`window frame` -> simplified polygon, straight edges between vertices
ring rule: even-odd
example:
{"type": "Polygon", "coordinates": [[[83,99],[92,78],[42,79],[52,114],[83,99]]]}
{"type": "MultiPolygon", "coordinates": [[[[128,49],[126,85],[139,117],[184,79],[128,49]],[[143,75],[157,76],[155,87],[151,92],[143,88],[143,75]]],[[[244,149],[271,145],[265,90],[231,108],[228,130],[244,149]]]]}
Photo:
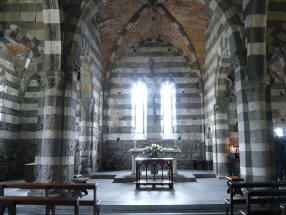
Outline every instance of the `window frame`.
{"type": "Polygon", "coordinates": [[[160,93],[161,112],[161,135],[162,139],[176,139],[176,87],[174,83],[170,81],[165,81],[161,84],[160,93]],[[171,131],[170,133],[166,133],[165,130],[165,110],[167,110],[163,107],[165,102],[163,100],[163,88],[167,86],[171,87],[170,88],[170,97],[169,99],[171,103],[171,109],[169,112],[171,120],[169,122],[171,125],[171,131]]]}
{"type": "Polygon", "coordinates": [[[132,84],[131,91],[131,104],[132,110],[131,108],[131,113],[132,121],[131,119],[132,134],[132,138],[136,140],[140,140],[148,138],[147,137],[147,113],[148,109],[147,108],[148,92],[147,87],[145,83],[141,81],[136,81],[136,82],[132,84]],[[137,123],[137,113],[138,107],[137,109],[138,102],[143,104],[141,108],[143,112],[142,115],[142,122],[141,128],[142,126],[142,131],[138,131],[137,123]],[[138,99],[139,98],[141,98],[141,102],[138,99]],[[138,91],[140,95],[138,97],[138,91]],[[143,87],[140,89],[138,88],[143,87]]]}

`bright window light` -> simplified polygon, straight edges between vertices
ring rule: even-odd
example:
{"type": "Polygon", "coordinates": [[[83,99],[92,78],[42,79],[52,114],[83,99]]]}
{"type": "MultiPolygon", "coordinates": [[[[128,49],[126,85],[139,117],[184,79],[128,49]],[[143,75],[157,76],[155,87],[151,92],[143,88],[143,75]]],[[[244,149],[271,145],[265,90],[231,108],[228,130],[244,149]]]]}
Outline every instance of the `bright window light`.
{"type": "Polygon", "coordinates": [[[145,84],[139,81],[133,85],[131,92],[132,108],[132,122],[133,132],[139,134],[143,134],[145,130],[146,121],[147,117],[147,90],[145,84]]]}
{"type": "Polygon", "coordinates": [[[176,113],[175,104],[175,89],[174,84],[173,84],[169,82],[164,82],[166,83],[162,84],[161,91],[161,113],[163,118],[162,122],[162,126],[163,134],[166,136],[173,134],[173,130],[175,123],[175,117],[176,113]]]}
{"type": "Polygon", "coordinates": [[[281,128],[275,128],[274,130],[275,134],[279,137],[282,137],[283,135],[283,129],[281,128]]]}

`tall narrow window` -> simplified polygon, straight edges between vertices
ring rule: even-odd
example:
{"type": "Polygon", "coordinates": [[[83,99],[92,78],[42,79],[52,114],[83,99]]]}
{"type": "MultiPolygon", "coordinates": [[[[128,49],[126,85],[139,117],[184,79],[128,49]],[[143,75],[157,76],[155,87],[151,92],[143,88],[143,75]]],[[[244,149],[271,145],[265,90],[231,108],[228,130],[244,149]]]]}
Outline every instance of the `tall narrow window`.
{"type": "Polygon", "coordinates": [[[140,81],[134,84],[133,85],[131,94],[132,106],[132,121],[133,133],[136,134],[142,134],[146,133],[146,129],[147,123],[146,125],[147,117],[147,90],[145,84],[140,81]]]}
{"type": "Polygon", "coordinates": [[[168,81],[164,83],[163,82],[161,89],[161,113],[163,118],[162,121],[162,127],[163,137],[166,138],[173,138],[174,131],[176,122],[175,115],[176,117],[176,110],[175,106],[176,100],[176,93],[174,84],[168,81]]]}

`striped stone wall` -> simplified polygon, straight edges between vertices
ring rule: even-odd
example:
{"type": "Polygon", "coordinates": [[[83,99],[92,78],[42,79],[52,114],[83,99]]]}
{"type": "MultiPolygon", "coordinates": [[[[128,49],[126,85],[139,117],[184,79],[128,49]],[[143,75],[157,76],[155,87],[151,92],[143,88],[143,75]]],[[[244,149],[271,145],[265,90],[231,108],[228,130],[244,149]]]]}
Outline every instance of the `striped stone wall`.
{"type": "Polygon", "coordinates": [[[33,35],[40,41],[44,41],[43,20],[43,7],[42,5],[43,1],[41,0],[21,0],[17,1],[11,0],[5,0],[3,4],[3,2],[1,2],[0,13],[0,24],[14,24],[28,31],[33,35]]]}
{"type": "Polygon", "coordinates": [[[274,128],[285,128],[286,122],[285,123],[286,115],[285,107],[286,101],[286,97],[285,95],[286,93],[284,85],[279,79],[275,79],[274,83],[271,84],[271,102],[272,116],[272,120],[274,128]]]}
{"type": "Polygon", "coordinates": [[[38,115],[39,103],[41,98],[40,89],[40,77],[36,74],[30,77],[28,84],[27,82],[27,87],[24,93],[20,98],[20,109],[19,116],[20,114],[19,137],[19,144],[24,145],[25,149],[24,153],[25,155],[25,164],[28,163],[34,162],[36,153],[36,150],[38,150],[38,145],[40,141],[40,135],[39,131],[41,126],[40,125],[40,121],[38,115]]]}
{"type": "Polygon", "coordinates": [[[269,0],[269,6],[267,20],[267,27],[266,31],[267,37],[267,59],[268,67],[271,72],[272,79],[271,90],[271,99],[272,115],[272,119],[274,127],[278,127],[285,126],[285,120],[286,114],[284,109],[286,100],[285,99],[285,86],[286,81],[285,74],[285,69],[281,63],[285,57],[286,39],[286,2],[282,0],[269,0]]]}
{"type": "Polygon", "coordinates": [[[1,81],[1,124],[1,129],[3,133],[0,138],[1,144],[1,158],[3,158],[3,170],[0,178],[15,178],[23,176],[25,163],[29,163],[34,161],[35,153],[39,139],[38,108],[40,84],[39,76],[35,73],[42,69],[40,42],[28,32],[15,25],[1,25],[0,28],[1,59],[1,72],[2,76],[1,81]]]}
{"type": "Polygon", "coordinates": [[[1,57],[2,66],[6,65],[6,69],[1,69],[2,76],[1,81],[1,129],[3,134],[1,136],[1,155],[6,160],[0,163],[5,166],[0,177],[7,178],[19,177],[23,176],[24,170],[24,164],[29,163],[34,161],[35,153],[37,147],[39,131],[38,118],[39,88],[39,78],[36,76],[30,77],[24,92],[22,90],[20,86],[22,79],[17,63],[13,57],[9,56],[4,57],[2,52],[2,59],[1,57]],[[7,69],[7,66],[11,68],[7,69]],[[11,60],[9,64],[7,63],[11,60]]]}
{"type": "MultiPolygon", "coordinates": [[[[24,143],[20,146],[22,154],[27,144],[30,151],[26,153],[28,158],[24,163],[35,161],[37,165],[37,181],[68,181],[73,174],[74,152],[74,137],[78,138],[81,153],[78,157],[80,165],[78,173],[90,173],[96,169],[99,157],[97,148],[102,137],[102,87],[101,48],[100,36],[95,22],[89,16],[86,22],[87,12],[94,10],[97,6],[92,3],[87,5],[92,7],[82,11],[85,4],[81,5],[77,2],[66,2],[54,0],[39,1],[21,0],[16,2],[8,0],[0,7],[0,22],[4,27],[0,26],[0,36],[12,34],[11,38],[27,46],[32,50],[36,60],[36,73],[32,78],[31,76],[21,84],[25,90],[20,92],[17,114],[21,115],[18,120],[16,135],[18,142],[24,143]],[[82,97],[80,107],[81,117],[78,121],[78,129],[75,128],[76,97],[82,97]],[[45,48],[41,54],[44,58],[39,59],[40,49],[40,43],[45,48]],[[77,82],[81,82],[82,87],[77,91],[77,82]],[[36,143],[41,143],[36,153],[36,143]],[[21,28],[22,34],[17,33],[21,28]],[[60,7],[65,8],[60,11],[60,7]],[[6,23],[14,24],[10,26],[6,23]],[[39,96],[41,98],[38,105],[39,96]]],[[[23,169],[21,165],[15,165],[23,169]]]]}
{"type": "Polygon", "coordinates": [[[285,118],[286,116],[285,106],[286,100],[285,93],[286,95],[286,85],[285,62],[284,64],[286,57],[286,44],[282,45],[282,44],[276,48],[274,53],[272,56],[269,68],[270,74],[272,79],[271,80],[271,102],[272,116],[272,120],[274,128],[285,128],[286,126],[285,118]]]}
{"type": "Polygon", "coordinates": [[[231,56],[234,49],[232,29],[228,22],[222,14],[218,13],[212,13],[209,23],[206,35],[205,68],[204,66],[205,74],[204,78],[205,110],[206,148],[206,158],[209,162],[211,166],[212,162],[214,169],[217,175],[224,175],[228,174],[228,156],[230,144],[238,144],[238,137],[236,107],[236,99],[234,91],[234,84],[235,76],[233,71],[234,67],[231,56]],[[230,77],[233,80],[229,80],[230,77]]]}
{"type": "Polygon", "coordinates": [[[270,0],[269,3],[267,19],[267,27],[266,31],[267,41],[267,59],[268,63],[270,62],[273,55],[275,51],[275,48],[280,47],[282,43],[286,43],[286,2],[282,0],[270,0]]]}
{"type": "Polygon", "coordinates": [[[73,168],[74,158],[71,149],[74,144],[73,133],[74,128],[73,107],[75,87],[73,84],[75,81],[76,77],[71,71],[63,70],[62,59],[62,42],[61,23],[59,5],[57,0],[43,0],[43,7],[44,39],[45,41],[43,47],[44,52],[43,61],[43,69],[44,73],[42,77],[42,99],[39,110],[39,116],[41,119],[41,141],[39,153],[36,157],[35,161],[37,168],[37,176],[36,180],[42,182],[53,182],[60,181],[62,182],[71,180],[73,173],[73,168]]]}
{"type": "Polygon", "coordinates": [[[78,155],[79,166],[78,173],[83,174],[89,174],[99,169],[101,164],[100,161],[101,152],[99,152],[100,145],[102,144],[102,119],[103,97],[103,88],[102,65],[102,52],[100,35],[93,23],[85,23],[82,28],[80,39],[80,65],[78,77],[78,85],[79,87],[77,92],[79,117],[78,118],[78,138],[79,144],[78,149],[79,153],[78,155]]]}
{"type": "Polygon", "coordinates": [[[1,86],[1,131],[0,129],[1,135],[0,143],[1,147],[1,167],[1,173],[0,178],[2,179],[9,178],[10,174],[14,175],[18,175],[16,167],[17,163],[17,156],[19,151],[14,148],[17,144],[18,140],[18,135],[17,133],[20,121],[19,116],[19,111],[20,107],[18,95],[18,91],[17,87],[13,88],[17,83],[15,83],[18,79],[18,75],[15,70],[15,63],[6,46],[2,43],[0,43],[1,50],[0,53],[1,86]],[[9,171],[13,169],[13,172],[9,171]],[[13,93],[11,96],[11,91],[13,93]]]}
{"type": "Polygon", "coordinates": [[[177,126],[175,135],[175,139],[181,138],[180,142],[177,139],[177,145],[181,148],[182,152],[178,157],[178,168],[204,168],[204,145],[203,122],[204,117],[203,110],[202,90],[197,70],[193,69],[181,52],[170,45],[159,41],[149,40],[137,44],[133,47],[128,49],[112,71],[109,87],[105,92],[104,121],[105,125],[104,130],[103,159],[105,169],[131,169],[131,155],[127,153],[129,149],[134,147],[131,123],[131,97],[130,90],[132,85],[138,78],[145,82],[148,90],[147,138],[136,141],[137,147],[140,148],[149,145],[154,142],[166,147],[174,147],[175,143],[174,139],[163,139],[161,135],[160,96],[160,84],[169,78],[175,83],[176,89],[176,112],[177,126]],[[150,58],[154,61],[153,67],[157,76],[155,100],[156,111],[155,122],[153,116],[152,87],[152,81],[146,77],[150,72],[150,58]]]}
{"type": "Polygon", "coordinates": [[[246,158],[246,163],[241,163],[241,175],[248,180],[272,180],[275,175],[274,152],[274,146],[272,138],[271,104],[268,99],[270,95],[269,86],[269,77],[267,76],[266,49],[266,32],[268,8],[268,0],[262,2],[258,0],[243,0],[243,8],[245,16],[246,43],[247,45],[247,101],[248,107],[249,133],[249,143],[246,142],[242,150],[246,158]]]}
{"type": "MultiPolygon", "coordinates": [[[[103,89],[101,42],[95,21],[91,18],[98,9],[95,2],[46,0],[5,0],[0,9],[0,123],[1,141],[0,167],[0,180],[10,175],[17,176],[22,174],[20,170],[25,162],[30,162],[35,153],[35,146],[39,141],[41,145],[36,161],[40,169],[40,181],[67,181],[73,173],[74,154],[72,150],[75,138],[79,143],[77,158],[79,163],[78,173],[88,173],[97,169],[101,161],[106,169],[117,169],[130,168],[131,162],[127,150],[134,147],[131,132],[130,103],[130,83],[150,71],[145,63],[153,59],[158,73],[167,74],[174,80],[177,88],[177,116],[178,122],[176,138],[182,137],[177,143],[183,151],[178,159],[180,168],[197,168],[203,166],[204,160],[213,161],[217,175],[224,174],[226,158],[229,143],[236,143],[239,135],[242,177],[252,180],[263,180],[272,178],[274,170],[271,154],[273,150],[271,136],[272,124],[283,109],[285,91],[279,79],[273,81],[269,92],[269,78],[266,72],[276,47],[286,39],[285,0],[251,0],[237,1],[233,0],[211,1],[200,0],[212,9],[206,36],[205,63],[203,75],[204,90],[198,76],[198,72],[180,52],[168,44],[156,41],[147,41],[130,48],[111,71],[110,82],[106,82],[104,122],[102,119],[103,89]],[[36,75],[27,74],[20,79],[16,68],[19,61],[15,60],[7,48],[7,43],[12,41],[25,46],[34,54],[36,75]],[[230,95],[221,98],[220,94],[233,90],[233,86],[226,79],[229,67],[234,70],[236,98],[230,95]],[[28,148],[25,159],[18,158],[28,148]],[[77,128],[75,128],[77,102],[78,106],[77,128]],[[247,47],[247,58],[244,57],[244,43],[247,47]],[[102,140],[102,124],[104,124],[104,145],[102,140]],[[42,55],[41,46],[44,47],[44,59],[42,55]],[[222,108],[225,101],[230,105],[222,108]],[[89,21],[84,20],[89,16],[89,21]],[[43,98],[39,104],[39,98],[43,98]],[[271,94],[271,104],[269,98],[271,94]]],[[[174,140],[162,140],[160,133],[160,96],[156,94],[156,122],[152,121],[152,106],[148,106],[148,132],[147,139],[138,141],[136,146],[141,147],[151,144],[154,140],[165,146],[174,146],[174,140]]],[[[159,83],[165,78],[159,77],[159,83]]],[[[147,81],[148,88],[151,83],[147,81]]],[[[149,98],[148,103],[153,103],[149,98]]]]}

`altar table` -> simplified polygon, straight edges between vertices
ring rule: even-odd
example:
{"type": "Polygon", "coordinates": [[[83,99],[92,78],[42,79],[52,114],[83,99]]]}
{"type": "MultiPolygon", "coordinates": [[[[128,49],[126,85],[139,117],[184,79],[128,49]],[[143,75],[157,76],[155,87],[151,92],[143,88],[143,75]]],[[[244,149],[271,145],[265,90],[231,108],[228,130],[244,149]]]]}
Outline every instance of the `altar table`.
{"type": "MultiPolygon", "coordinates": [[[[128,152],[130,152],[132,156],[132,169],[131,174],[134,175],[135,175],[136,171],[136,166],[135,159],[140,156],[140,157],[144,157],[143,153],[143,149],[141,148],[136,148],[132,149],[129,149],[128,152]]],[[[173,172],[176,176],[177,172],[177,160],[176,158],[177,154],[181,152],[181,150],[179,149],[166,149],[168,150],[164,150],[164,156],[165,154],[167,158],[168,157],[174,158],[173,163],[173,172]]]]}
{"type": "Polygon", "coordinates": [[[173,164],[174,158],[137,158],[135,159],[136,163],[136,179],[135,183],[136,185],[136,189],[140,189],[140,185],[152,185],[153,190],[154,189],[156,185],[168,185],[169,189],[173,189],[174,178],[173,169],[173,164]],[[152,173],[148,178],[148,166],[151,166],[151,168],[158,168],[158,173],[152,173]],[[164,167],[166,167],[167,165],[168,171],[168,178],[164,180],[164,167]],[[142,178],[141,175],[141,166],[144,170],[145,167],[145,175],[144,177],[142,173],[142,178]],[[161,169],[159,168],[157,167],[161,167],[161,169]]]}

